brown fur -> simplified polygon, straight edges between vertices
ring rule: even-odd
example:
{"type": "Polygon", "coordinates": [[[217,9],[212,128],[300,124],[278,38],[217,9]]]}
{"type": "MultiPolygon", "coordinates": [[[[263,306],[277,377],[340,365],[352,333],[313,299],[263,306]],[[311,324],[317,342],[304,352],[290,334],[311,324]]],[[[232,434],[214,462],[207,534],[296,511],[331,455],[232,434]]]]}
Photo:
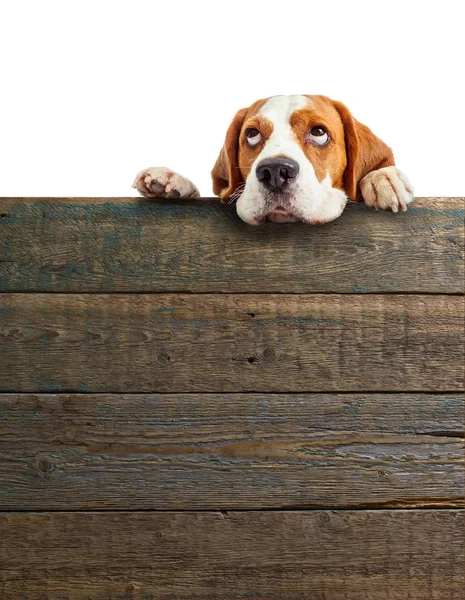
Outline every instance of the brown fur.
{"type": "Polygon", "coordinates": [[[252,165],[256,158],[262,150],[264,145],[271,135],[273,131],[273,124],[266,118],[260,115],[253,114],[245,120],[241,135],[238,152],[239,167],[243,181],[245,181],[250,171],[252,165]],[[262,135],[262,141],[252,148],[246,141],[245,133],[248,128],[255,128],[259,130],[262,135]]]}
{"type": "Polygon", "coordinates": [[[357,121],[345,105],[337,101],[331,101],[338,112],[344,128],[347,158],[347,167],[344,176],[344,189],[349,199],[356,201],[363,201],[359,186],[360,181],[367,173],[381,168],[395,165],[394,157],[391,149],[366,126],[357,121]]]}
{"type": "Polygon", "coordinates": [[[243,122],[249,109],[245,108],[238,111],[234,117],[227,131],[225,141],[211,173],[214,193],[224,200],[231,195],[242,181],[242,177],[238,168],[238,152],[239,138],[243,122]]]}

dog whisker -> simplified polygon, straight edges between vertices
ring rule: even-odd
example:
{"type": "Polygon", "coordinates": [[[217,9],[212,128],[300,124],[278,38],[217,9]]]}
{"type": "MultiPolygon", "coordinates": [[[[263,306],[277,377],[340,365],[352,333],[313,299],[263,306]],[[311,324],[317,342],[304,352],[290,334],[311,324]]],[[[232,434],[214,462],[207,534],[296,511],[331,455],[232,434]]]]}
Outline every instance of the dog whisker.
{"type": "Polygon", "coordinates": [[[241,184],[240,184],[233,193],[232,193],[228,202],[228,204],[232,204],[235,200],[236,202],[242,194],[245,188],[245,182],[241,184]]]}

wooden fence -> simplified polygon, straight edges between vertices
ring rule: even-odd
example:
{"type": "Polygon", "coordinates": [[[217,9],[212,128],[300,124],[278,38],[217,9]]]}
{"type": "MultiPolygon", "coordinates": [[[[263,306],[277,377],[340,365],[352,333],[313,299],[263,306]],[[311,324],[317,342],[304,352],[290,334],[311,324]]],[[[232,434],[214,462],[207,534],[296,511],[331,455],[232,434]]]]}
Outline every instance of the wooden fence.
{"type": "Polygon", "coordinates": [[[234,210],[213,200],[179,203],[136,199],[0,199],[0,600],[188,600],[260,598],[268,600],[462,600],[464,587],[464,402],[464,308],[463,283],[464,198],[420,198],[407,213],[394,215],[351,204],[339,220],[323,226],[268,224],[257,229],[241,223],[234,210]]]}

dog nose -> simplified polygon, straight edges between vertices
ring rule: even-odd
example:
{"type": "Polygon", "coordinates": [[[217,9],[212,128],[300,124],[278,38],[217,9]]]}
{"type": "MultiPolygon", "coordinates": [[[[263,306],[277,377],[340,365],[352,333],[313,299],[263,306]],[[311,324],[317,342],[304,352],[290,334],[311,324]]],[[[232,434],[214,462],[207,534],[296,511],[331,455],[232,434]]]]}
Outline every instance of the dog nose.
{"type": "Polygon", "coordinates": [[[281,158],[273,158],[265,159],[258,164],[256,168],[256,175],[259,181],[268,189],[274,191],[282,191],[288,184],[292,180],[298,175],[299,169],[299,164],[292,159],[279,157],[281,158]]]}

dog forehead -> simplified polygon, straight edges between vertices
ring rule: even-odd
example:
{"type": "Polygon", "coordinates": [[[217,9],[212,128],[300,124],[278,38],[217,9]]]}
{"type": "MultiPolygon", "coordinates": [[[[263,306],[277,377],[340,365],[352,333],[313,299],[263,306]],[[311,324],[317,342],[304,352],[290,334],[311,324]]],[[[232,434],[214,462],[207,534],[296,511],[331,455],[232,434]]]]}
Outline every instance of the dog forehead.
{"type": "Polygon", "coordinates": [[[308,97],[301,95],[289,95],[285,96],[275,96],[268,99],[263,105],[258,112],[258,114],[267,119],[275,126],[281,124],[289,124],[292,114],[296,111],[309,106],[310,102],[308,97]]]}

